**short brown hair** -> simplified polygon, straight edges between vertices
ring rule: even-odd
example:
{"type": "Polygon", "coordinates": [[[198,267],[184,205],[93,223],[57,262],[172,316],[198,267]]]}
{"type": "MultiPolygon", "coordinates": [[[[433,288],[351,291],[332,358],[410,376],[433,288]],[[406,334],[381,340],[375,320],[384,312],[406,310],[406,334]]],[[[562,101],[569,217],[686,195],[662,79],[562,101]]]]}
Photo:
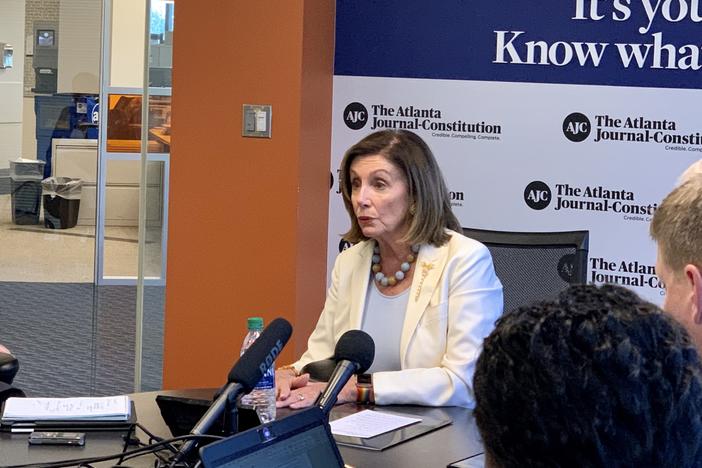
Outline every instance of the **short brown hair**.
{"type": "Polygon", "coordinates": [[[407,181],[409,202],[414,208],[414,214],[407,213],[409,224],[409,229],[403,241],[413,244],[428,243],[438,246],[443,245],[451,237],[445,232],[446,228],[461,232],[460,224],[451,209],[449,193],[439,167],[429,147],[419,136],[410,131],[387,129],[370,134],[347,150],[341,163],[340,180],[341,190],[345,206],[351,221],[351,229],[343,235],[344,239],[354,243],[368,239],[363,234],[355,215],[351,199],[350,167],[354,160],[359,157],[374,155],[381,155],[401,171],[407,181]]]}
{"type": "Polygon", "coordinates": [[[650,235],[658,244],[667,266],[676,273],[682,270],[685,265],[692,264],[698,267],[702,267],[702,174],[691,175],[668,195],[664,199],[655,212],[650,227],[650,235]]]}

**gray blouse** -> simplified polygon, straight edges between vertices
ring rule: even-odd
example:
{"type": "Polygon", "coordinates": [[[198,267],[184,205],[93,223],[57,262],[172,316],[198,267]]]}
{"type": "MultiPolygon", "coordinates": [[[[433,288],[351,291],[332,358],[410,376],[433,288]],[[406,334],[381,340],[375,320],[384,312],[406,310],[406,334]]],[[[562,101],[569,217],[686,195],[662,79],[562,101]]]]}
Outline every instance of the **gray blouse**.
{"type": "Polygon", "coordinates": [[[372,278],[369,283],[361,328],[373,338],[375,345],[375,356],[373,364],[367,372],[396,371],[401,370],[400,353],[400,343],[402,330],[409,297],[409,288],[396,296],[388,296],[381,293],[372,278]]]}

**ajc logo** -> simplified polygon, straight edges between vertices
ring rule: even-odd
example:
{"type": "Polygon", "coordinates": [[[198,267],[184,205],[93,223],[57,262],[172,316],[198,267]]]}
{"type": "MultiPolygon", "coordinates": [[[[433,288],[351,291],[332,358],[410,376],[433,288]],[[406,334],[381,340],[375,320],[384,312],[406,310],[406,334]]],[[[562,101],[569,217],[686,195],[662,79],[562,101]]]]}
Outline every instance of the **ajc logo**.
{"type": "Polygon", "coordinates": [[[562,128],[564,134],[567,139],[573,142],[582,142],[589,136],[591,129],[591,125],[589,119],[582,113],[575,112],[570,114],[564,119],[562,128]]]}
{"type": "Polygon", "coordinates": [[[526,204],[531,208],[535,210],[541,210],[547,207],[551,201],[551,191],[548,185],[541,181],[533,181],[527,185],[524,191],[524,199],[526,204]]]}
{"type": "Polygon", "coordinates": [[[368,118],[368,112],[365,106],[358,102],[353,102],[347,105],[343,113],[343,118],[346,125],[353,130],[358,130],[362,128],[366,125],[368,118]]]}
{"type": "Polygon", "coordinates": [[[569,283],[573,281],[573,275],[575,272],[575,254],[564,254],[559,260],[557,268],[559,276],[565,281],[569,283]]]}

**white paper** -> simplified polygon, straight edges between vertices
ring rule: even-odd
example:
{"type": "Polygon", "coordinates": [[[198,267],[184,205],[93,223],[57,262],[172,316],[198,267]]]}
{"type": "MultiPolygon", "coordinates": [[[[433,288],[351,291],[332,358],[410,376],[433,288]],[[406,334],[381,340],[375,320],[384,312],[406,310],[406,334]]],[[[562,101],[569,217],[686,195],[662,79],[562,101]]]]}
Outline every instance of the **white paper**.
{"type": "Polygon", "coordinates": [[[1,421],[28,421],[51,420],[77,420],[124,421],[128,419],[130,414],[130,403],[127,395],[100,397],[56,398],[9,398],[6,402],[1,421]]]}
{"type": "Polygon", "coordinates": [[[421,418],[408,417],[384,412],[369,410],[365,410],[330,422],[331,430],[333,434],[338,435],[365,438],[370,438],[409,425],[422,421],[421,418]]]}

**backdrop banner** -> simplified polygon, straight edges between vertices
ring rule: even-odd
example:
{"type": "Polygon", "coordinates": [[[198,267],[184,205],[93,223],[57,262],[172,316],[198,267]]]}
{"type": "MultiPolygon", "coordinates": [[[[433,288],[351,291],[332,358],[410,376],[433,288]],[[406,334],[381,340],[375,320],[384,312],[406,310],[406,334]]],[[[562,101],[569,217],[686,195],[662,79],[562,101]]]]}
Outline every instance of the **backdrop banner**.
{"type": "Polygon", "coordinates": [[[702,7],[697,0],[569,0],[549,0],[524,8],[523,1],[405,1],[338,0],[331,159],[334,181],[330,194],[328,259],[330,271],[349,223],[339,192],[337,169],[346,149],[369,133],[384,128],[410,129],[426,140],[440,164],[451,193],[453,209],[464,227],[511,231],[589,230],[588,282],[626,285],[651,301],[661,304],[664,292],[655,272],[655,246],[648,234],[650,220],[659,202],[673,187],[682,170],[702,156],[702,120],[692,112],[702,106],[700,49],[702,44],[702,7]]]}

